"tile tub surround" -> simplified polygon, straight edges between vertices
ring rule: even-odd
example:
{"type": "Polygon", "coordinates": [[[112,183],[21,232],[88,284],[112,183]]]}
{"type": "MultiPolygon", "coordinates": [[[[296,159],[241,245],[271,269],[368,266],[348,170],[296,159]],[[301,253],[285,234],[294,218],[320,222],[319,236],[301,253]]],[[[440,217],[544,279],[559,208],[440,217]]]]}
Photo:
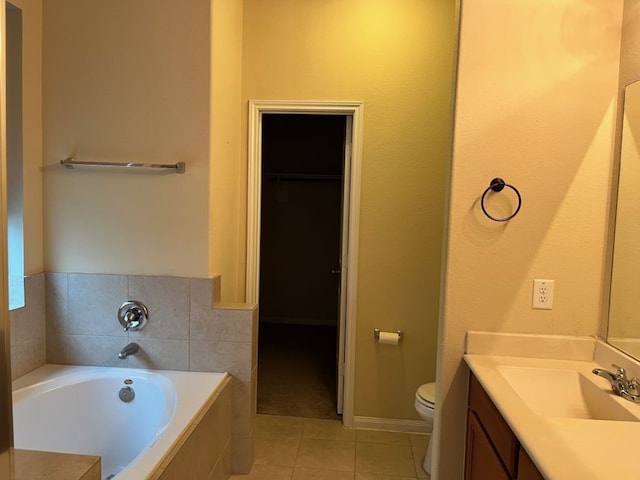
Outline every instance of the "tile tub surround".
{"type": "Polygon", "coordinates": [[[101,480],[101,464],[100,457],[94,456],[66,454],[18,449],[12,449],[11,454],[13,458],[14,473],[14,480],[101,480]]]}
{"type": "Polygon", "coordinates": [[[25,307],[9,311],[10,323],[11,347],[11,379],[13,380],[41,366],[46,363],[45,304],[45,273],[25,276],[25,307]]]}
{"type": "Polygon", "coordinates": [[[165,456],[160,466],[151,476],[151,480],[225,480],[230,478],[232,465],[232,415],[232,390],[231,379],[227,379],[222,390],[213,395],[203,407],[192,424],[176,442],[173,449],[165,456]]]}
{"type": "Polygon", "coordinates": [[[253,435],[255,420],[257,349],[257,309],[256,305],[240,304],[227,305],[219,303],[220,277],[211,279],[63,273],[46,273],[45,278],[47,363],[128,367],[188,371],[229,372],[233,377],[233,471],[239,473],[249,471],[253,460],[253,435]],[[124,332],[117,319],[116,313],[120,305],[129,298],[143,302],[149,308],[149,320],[144,329],[136,332],[124,332]],[[121,361],[116,355],[128,342],[137,342],[140,347],[139,353],[121,361]]]}

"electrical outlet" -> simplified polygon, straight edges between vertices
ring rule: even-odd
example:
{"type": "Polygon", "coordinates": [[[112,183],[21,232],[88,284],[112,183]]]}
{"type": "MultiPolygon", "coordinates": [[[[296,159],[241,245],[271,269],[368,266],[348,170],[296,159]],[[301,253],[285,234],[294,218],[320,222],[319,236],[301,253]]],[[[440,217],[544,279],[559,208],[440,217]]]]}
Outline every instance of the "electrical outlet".
{"type": "Polygon", "coordinates": [[[533,293],[532,298],[532,309],[552,309],[554,293],[554,280],[542,279],[534,279],[533,293]]]}

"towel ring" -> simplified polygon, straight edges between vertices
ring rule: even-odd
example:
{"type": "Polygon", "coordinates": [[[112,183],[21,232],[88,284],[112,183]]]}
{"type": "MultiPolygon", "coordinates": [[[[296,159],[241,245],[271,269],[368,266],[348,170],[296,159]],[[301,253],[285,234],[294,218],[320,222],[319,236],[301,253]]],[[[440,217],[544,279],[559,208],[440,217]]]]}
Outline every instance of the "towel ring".
{"type": "Polygon", "coordinates": [[[511,185],[506,183],[503,179],[499,178],[495,178],[491,180],[489,187],[482,193],[481,202],[481,207],[484,214],[490,219],[497,222],[505,222],[515,217],[518,213],[520,209],[522,204],[522,200],[521,196],[519,192],[515,187],[511,185]],[[515,193],[518,199],[518,204],[514,212],[510,215],[506,217],[502,218],[497,218],[488,213],[485,207],[485,198],[489,191],[497,192],[501,192],[505,187],[510,187],[515,193]]]}

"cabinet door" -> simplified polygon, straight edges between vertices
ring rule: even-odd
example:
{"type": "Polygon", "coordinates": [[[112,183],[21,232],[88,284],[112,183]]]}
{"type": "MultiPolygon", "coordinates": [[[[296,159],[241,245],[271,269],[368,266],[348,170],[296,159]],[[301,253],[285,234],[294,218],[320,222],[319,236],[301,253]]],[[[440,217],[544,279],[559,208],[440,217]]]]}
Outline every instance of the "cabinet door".
{"type": "Polygon", "coordinates": [[[544,478],[535,465],[527,453],[524,448],[520,448],[519,457],[518,480],[544,480],[544,478]]]}
{"type": "Polygon", "coordinates": [[[474,375],[471,374],[469,386],[469,409],[476,415],[500,460],[511,478],[516,478],[518,458],[519,442],[495,405],[474,375]]]}
{"type": "Polygon", "coordinates": [[[474,413],[470,410],[468,414],[467,435],[466,468],[465,480],[510,480],[509,476],[506,472],[493,448],[491,443],[474,413]]]}

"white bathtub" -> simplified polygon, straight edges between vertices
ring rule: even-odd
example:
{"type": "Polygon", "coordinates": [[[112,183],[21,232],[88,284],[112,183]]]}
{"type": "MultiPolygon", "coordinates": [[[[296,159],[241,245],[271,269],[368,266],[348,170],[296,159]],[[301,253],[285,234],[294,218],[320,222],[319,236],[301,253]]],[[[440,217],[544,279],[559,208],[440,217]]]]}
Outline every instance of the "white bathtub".
{"type": "Polygon", "coordinates": [[[16,380],[13,384],[14,443],[16,448],[78,454],[97,455],[102,458],[102,479],[139,480],[146,478],[157,468],[165,454],[189,425],[210,396],[216,392],[228,374],[224,373],[177,372],[116,368],[46,365],[16,380]],[[125,380],[130,380],[135,394],[133,401],[126,403],[119,398],[119,390],[125,386],[125,380]]]}

